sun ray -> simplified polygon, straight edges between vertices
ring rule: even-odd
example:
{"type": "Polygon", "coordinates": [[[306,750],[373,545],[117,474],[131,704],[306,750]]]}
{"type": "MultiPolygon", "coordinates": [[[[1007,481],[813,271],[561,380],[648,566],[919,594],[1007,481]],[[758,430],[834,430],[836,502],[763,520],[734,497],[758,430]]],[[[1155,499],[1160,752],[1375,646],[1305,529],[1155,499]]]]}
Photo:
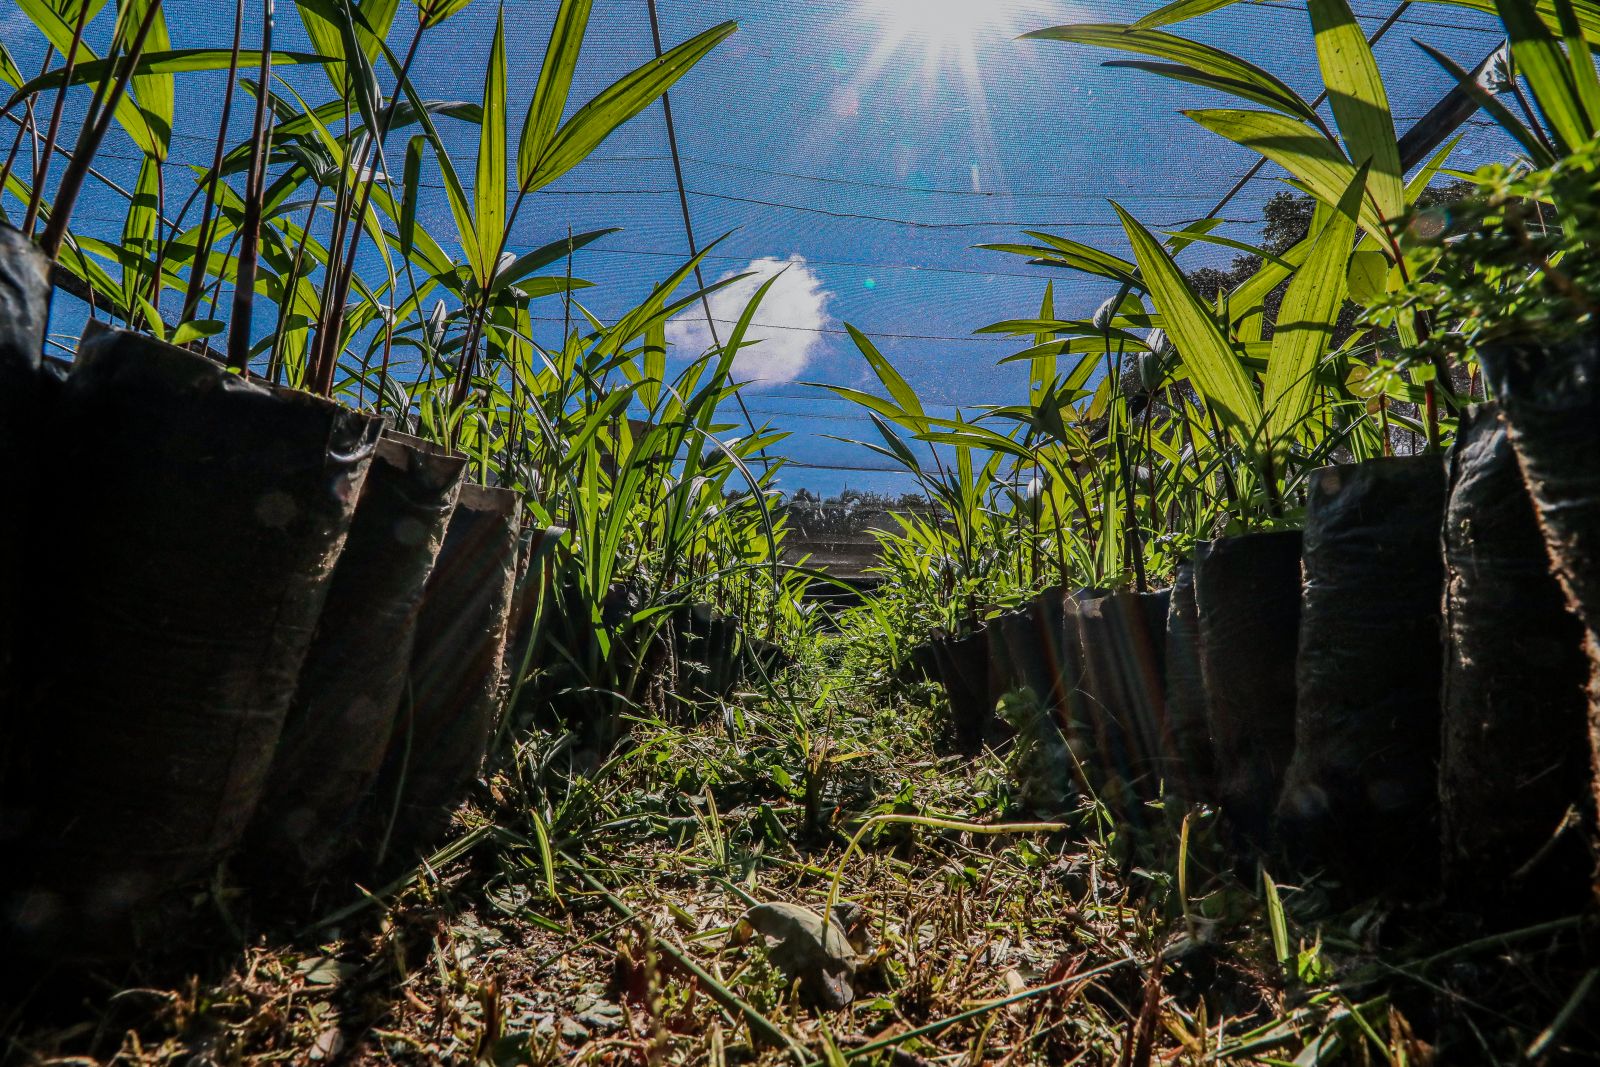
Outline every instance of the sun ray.
{"type": "Polygon", "coordinates": [[[1002,54],[1009,70],[1029,58],[1029,49],[1013,47],[1014,38],[1027,31],[1065,20],[1063,8],[1080,6],[1067,0],[857,0],[846,22],[837,27],[839,39],[871,42],[852,59],[839,52],[834,67],[843,76],[833,90],[832,122],[814,128],[809,137],[798,139],[790,149],[795,162],[827,155],[859,129],[857,122],[879,125],[892,114],[915,112],[918,124],[938,130],[945,143],[965,142],[971,149],[967,160],[940,159],[925,139],[910,138],[892,145],[902,177],[915,177],[923,165],[947,166],[960,161],[970,166],[973,191],[1003,191],[1007,185],[993,128],[984,68],[1002,54]]]}

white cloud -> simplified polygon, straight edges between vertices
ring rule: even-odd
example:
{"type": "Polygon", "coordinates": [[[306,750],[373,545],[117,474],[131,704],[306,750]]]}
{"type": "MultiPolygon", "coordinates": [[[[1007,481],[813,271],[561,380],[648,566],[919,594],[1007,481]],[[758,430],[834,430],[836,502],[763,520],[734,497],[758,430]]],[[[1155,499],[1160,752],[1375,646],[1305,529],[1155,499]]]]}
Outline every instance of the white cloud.
{"type": "MultiPolygon", "coordinates": [[[[745,345],[735,358],[733,372],[735,380],[774,384],[797,380],[825,342],[821,331],[830,325],[829,303],[833,294],[824,289],[820,277],[808,267],[805,258],[796,254],[783,261],[773,256],[756,259],[745,268],[722,275],[721,281],[740,274],[750,275],[710,295],[711,314],[717,321],[717,335],[725,341],[758,289],[777,272],[783,272],[762,301],[745,336],[745,345]]],[[[696,357],[714,344],[701,305],[697,302],[668,323],[668,338],[680,356],[696,357]]]]}

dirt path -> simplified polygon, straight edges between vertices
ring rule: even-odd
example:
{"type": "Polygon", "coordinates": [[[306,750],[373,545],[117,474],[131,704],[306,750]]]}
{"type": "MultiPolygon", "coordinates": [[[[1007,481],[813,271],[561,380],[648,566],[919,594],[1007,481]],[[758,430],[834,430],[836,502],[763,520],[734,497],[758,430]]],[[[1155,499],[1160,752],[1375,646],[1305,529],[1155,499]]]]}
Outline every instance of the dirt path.
{"type": "MultiPolygon", "coordinates": [[[[239,949],[225,947],[148,969],[40,1018],[7,1023],[7,1060],[20,1063],[216,1064],[319,1063],[658,1064],[1101,1064],[1312,1061],[1429,1063],[1433,1049],[1419,1034],[1457,1010],[1489,1052],[1546,1042],[1542,1054],[1595,1055],[1594,1025],[1582,1012],[1583,972],[1569,958],[1582,921],[1463,948],[1394,982],[1416,916],[1394,908],[1295,923],[1317,909],[1315,887],[1278,894],[1291,903],[1276,939],[1270,899],[1216,862],[1209,815],[1192,814],[1180,876],[1180,816],[1155,810],[1143,832],[1117,831],[1091,805],[1059,819],[1070,830],[976,833],[947,825],[1039,823],[1041,814],[1021,809],[1003,757],[938,758],[928,695],[890,698],[815,693],[809,703],[752,699],[724,724],[639,726],[628,752],[597,768],[554,736],[531,738],[462,817],[456,841],[406,886],[365,899],[329,893],[306,924],[275,919],[239,949]],[[948,824],[872,823],[848,859],[844,845],[871,819],[889,814],[948,824]],[[840,923],[822,926],[836,872],[840,923]],[[1492,992],[1520,989],[1514,1009],[1492,992]]],[[[220,898],[241,926],[246,900],[224,891],[220,898]]]]}

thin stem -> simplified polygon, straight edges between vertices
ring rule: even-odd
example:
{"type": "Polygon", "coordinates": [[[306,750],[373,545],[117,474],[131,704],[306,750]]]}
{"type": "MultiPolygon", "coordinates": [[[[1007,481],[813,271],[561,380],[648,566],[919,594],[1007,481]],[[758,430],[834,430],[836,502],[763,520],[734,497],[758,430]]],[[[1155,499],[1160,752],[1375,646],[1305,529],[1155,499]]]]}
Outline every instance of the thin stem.
{"type": "MultiPolygon", "coordinates": [[[[691,257],[698,256],[693,230],[692,219],[681,162],[669,92],[663,91],[661,97],[668,141],[686,237],[691,257]]],[[[701,269],[697,262],[694,271],[709,332],[718,350],[722,347],[707,295],[701,269]]],[[[658,60],[662,57],[663,51],[656,0],[646,0],[655,55],[658,60]]],[[[757,432],[752,416],[741,393],[735,392],[735,399],[752,434],[757,432]]],[[[764,447],[757,455],[766,471],[770,469],[770,460],[764,447]]]]}
{"type": "Polygon", "coordinates": [[[228,363],[230,368],[242,373],[247,372],[250,353],[250,338],[261,221],[270,133],[266,123],[266,115],[271,75],[271,55],[274,18],[274,0],[263,0],[262,53],[260,71],[261,92],[258,97],[252,136],[250,173],[245,204],[228,345],[228,363]]]}
{"type": "Polygon", "coordinates": [[[314,219],[326,186],[319,180],[316,185],[311,203],[308,207],[302,240],[298,243],[294,259],[284,287],[284,297],[280,304],[277,326],[274,333],[272,351],[269,359],[268,376],[274,385],[280,384],[283,365],[283,343],[286,332],[287,319],[293,308],[296,300],[306,248],[310,243],[314,219]]]}
{"type": "Polygon", "coordinates": [[[112,87],[107,91],[102,80],[84,120],[80,135],[62,177],[49,221],[40,240],[40,247],[53,262],[58,258],[76,200],[93,159],[107,131],[116,108],[127,88],[157,14],[161,11],[162,0],[151,0],[112,87]]]}
{"type": "MultiPolygon", "coordinates": [[[[216,190],[221,178],[221,170],[225,152],[225,141],[230,121],[238,70],[242,33],[244,0],[236,0],[234,28],[228,74],[211,168],[205,184],[205,198],[195,254],[180,316],[180,322],[190,320],[197,310],[204,291],[216,215],[216,190]]],[[[262,90],[264,96],[268,88],[264,84],[262,90]]]]}
{"type": "Polygon", "coordinates": [[[156,243],[153,267],[148,299],[152,307],[160,315],[160,299],[164,288],[163,279],[168,243],[161,238],[162,229],[159,221],[164,215],[166,186],[164,172],[159,160],[154,160],[157,183],[157,220],[153,227],[156,243]]]}
{"type": "Polygon", "coordinates": [[[394,326],[393,315],[389,313],[384,315],[384,332],[383,351],[377,388],[375,409],[377,414],[381,415],[388,381],[392,349],[394,326]]]}
{"type": "MultiPolygon", "coordinates": [[[[376,129],[369,132],[356,173],[361,185],[359,203],[351,219],[348,249],[339,267],[330,266],[333,278],[333,297],[331,303],[325,303],[326,326],[319,330],[318,362],[316,388],[325,395],[330,393],[336,359],[332,355],[343,326],[344,308],[353,280],[359,248],[364,229],[362,221],[370,207],[372,195],[380,173],[388,176],[383,146],[398,106],[402,87],[407,79],[424,31],[423,24],[420,19],[396,78],[396,83],[388,105],[378,119],[376,129]]],[[[329,249],[336,253],[342,241],[342,233],[329,249]]]]}
{"type": "Polygon", "coordinates": [[[65,59],[62,84],[57,93],[45,139],[42,160],[35,171],[34,186],[24,221],[21,227],[23,232],[31,234],[38,215],[48,164],[58,133],[63,114],[65,101],[76,65],[78,50],[87,21],[90,8],[89,0],[79,0],[79,13],[75,21],[71,44],[65,59]]]}
{"type": "MultiPolygon", "coordinates": [[[[33,130],[32,96],[28,98],[28,105],[25,109],[26,119],[17,119],[10,113],[9,108],[0,113],[10,120],[18,122],[18,130],[4,165],[0,170],[0,192],[8,183],[11,172],[23,141],[33,130]]],[[[47,46],[39,74],[42,75],[48,71],[49,65],[55,54],[53,46],[47,46]]]]}

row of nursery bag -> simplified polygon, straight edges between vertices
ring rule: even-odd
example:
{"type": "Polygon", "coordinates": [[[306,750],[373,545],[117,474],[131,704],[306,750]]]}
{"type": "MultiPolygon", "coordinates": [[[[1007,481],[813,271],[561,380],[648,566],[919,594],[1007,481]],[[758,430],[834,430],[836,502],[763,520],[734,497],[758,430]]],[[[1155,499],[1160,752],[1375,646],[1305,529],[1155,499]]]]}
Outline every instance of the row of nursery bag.
{"type": "MultiPolygon", "coordinates": [[[[1312,476],[1304,530],[1265,532],[1201,543],[1168,590],[1150,593],[1051,590],[967,636],[940,638],[918,650],[921,670],[945,685],[957,738],[969,748],[1009,732],[994,711],[1005,693],[1029,689],[1053,712],[1065,737],[1078,784],[1134,824],[1149,817],[1146,802],[1163,795],[1219,806],[1242,848],[1270,850],[1351,893],[1444,888],[1455,900],[1490,909],[1505,904],[1550,911],[1582,905],[1592,887],[1595,841],[1591,734],[1600,741],[1591,653],[1579,599],[1564,593],[1559,560],[1519,457],[1516,423],[1494,405],[1466,415],[1450,454],[1397,457],[1323,469],[1312,476]]],[[[1593,474],[1600,451],[1574,455],[1593,474]]]]}
{"type": "Polygon", "coordinates": [[[434,844],[484,757],[505,693],[503,670],[519,551],[520,502],[513,492],[466,483],[467,461],[325,399],[248,380],[201,356],[137,335],[91,324],[71,365],[40,360],[49,269],[30,244],[7,230],[8,294],[0,329],[6,510],[0,660],[0,845],[10,860],[0,880],[0,929],[13,952],[58,959],[125,955],[180,902],[176,890],[207,877],[232,853],[253,886],[294,892],[338,867],[364,879],[434,844]]]}

